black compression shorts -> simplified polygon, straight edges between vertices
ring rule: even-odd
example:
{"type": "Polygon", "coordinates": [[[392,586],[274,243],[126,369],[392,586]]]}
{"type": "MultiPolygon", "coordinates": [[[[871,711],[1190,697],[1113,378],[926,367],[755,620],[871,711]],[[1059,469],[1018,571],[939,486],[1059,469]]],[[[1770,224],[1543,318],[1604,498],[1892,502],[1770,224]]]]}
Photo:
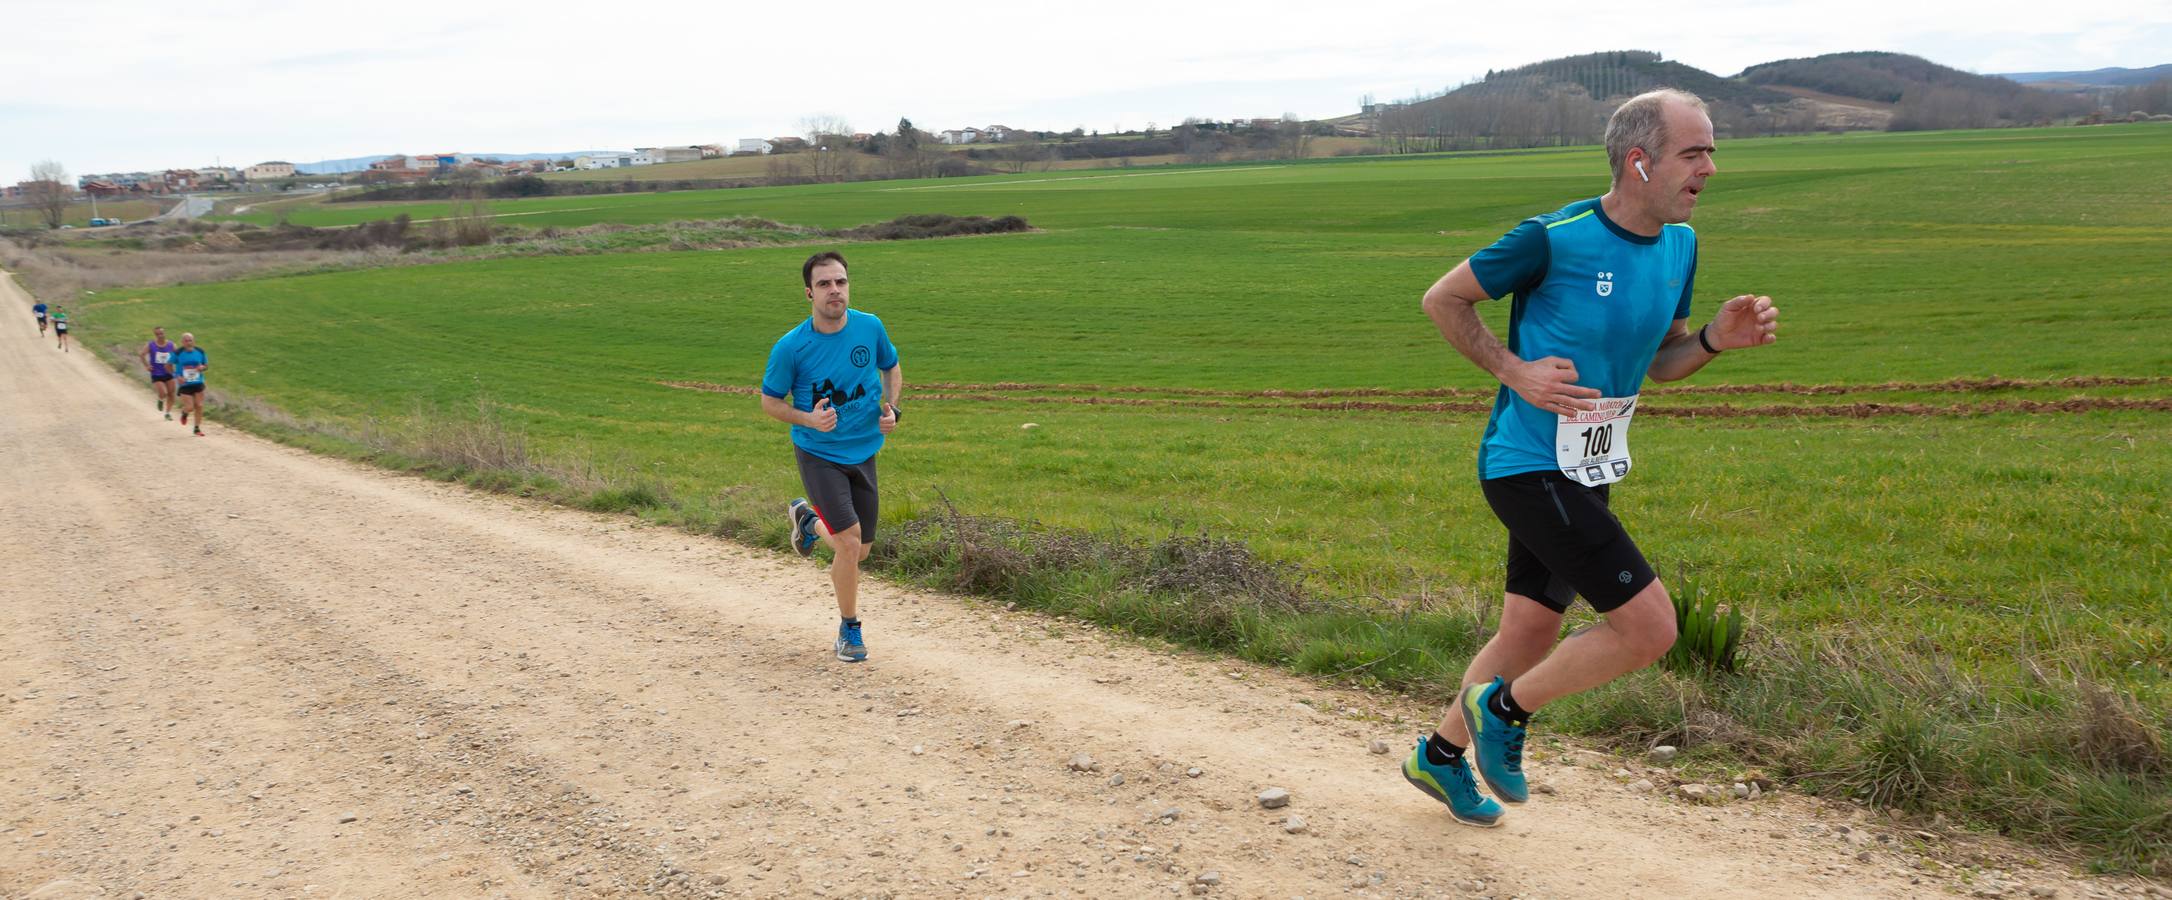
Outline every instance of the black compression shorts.
{"type": "Polygon", "coordinates": [[[1552,471],[1538,471],[1481,481],[1481,488],[1489,504],[1509,532],[1506,572],[1506,591],[1525,596],[1561,613],[1580,595],[1598,612],[1605,613],[1621,606],[1656,579],[1650,566],[1609,507],[1609,484],[1590,488],[1552,471]]]}
{"type": "Polygon", "coordinates": [[[840,464],[811,454],[795,446],[794,451],[805,492],[811,506],[832,534],[846,530],[857,524],[861,526],[860,541],[867,544],[873,541],[878,517],[877,470],[873,457],[856,465],[840,464]]]}

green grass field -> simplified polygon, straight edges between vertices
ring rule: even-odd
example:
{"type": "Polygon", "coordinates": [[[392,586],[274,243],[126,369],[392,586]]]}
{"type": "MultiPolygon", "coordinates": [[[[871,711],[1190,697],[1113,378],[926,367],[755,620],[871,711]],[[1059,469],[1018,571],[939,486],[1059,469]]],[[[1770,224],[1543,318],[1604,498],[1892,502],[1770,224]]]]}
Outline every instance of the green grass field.
{"type": "MultiPolygon", "coordinates": [[[[131,223],[154,217],[164,210],[159,201],[144,199],[110,199],[99,201],[96,206],[97,217],[116,218],[131,223]]],[[[0,211],[0,227],[41,229],[45,226],[42,214],[26,206],[11,206],[0,211]]],[[[88,201],[71,203],[63,215],[63,223],[78,228],[87,227],[93,215],[93,206],[88,201]]]]}
{"type": "MultiPolygon", "coordinates": [[[[1664,577],[1749,610],[1753,674],[1697,680],[1650,673],[1561,710],[1563,724],[1633,740],[1681,718],[1688,694],[1737,722],[1798,737],[1787,753],[1736,739],[1734,750],[1823,788],[1917,809],[1955,809],[1996,825],[2080,845],[2117,867],[2148,869],[2172,849],[2172,790],[2158,769],[2172,724],[2172,539],[2172,269],[2172,127],[2116,127],[1726,141],[1697,218],[1701,258],[1694,326],[1733,293],[1770,293],[1783,309],[1780,345],[1726,355],[1680,390],[1654,392],[1636,436],[1638,472],[1617,494],[1617,509],[1664,577]],[[2074,713],[2076,678],[2125,694],[2158,750],[2132,770],[2065,772],[2059,716],[2074,713]],[[1857,695],[1813,678],[1837,648],[1886,692],[1857,695]],[[2014,767],[1995,750],[2016,740],[2043,741],[2041,767],[2014,767]],[[1938,729],[1892,736],[1913,704],[1935,709],[1938,729]],[[2011,796],[2056,798],[2059,815],[2002,809],[2011,796]],[[1947,761],[1915,789],[1878,777],[1947,761]],[[1889,696],[1906,683],[1935,696],[1889,696]],[[1778,385],[1846,387],[1820,395],[1778,385]]],[[[882,316],[900,346],[911,416],[883,456],[887,511],[927,512],[945,495],[965,511],[1143,540],[1204,531],[1313,572],[1312,587],[1363,612],[1218,647],[1329,674],[1415,641],[1424,616],[1472,619],[1498,603],[1502,538],[1473,481],[1489,380],[1440,341],[1416,303],[1434,277],[1523,218],[1605,190],[1603,155],[1578,148],[1502,155],[1273,164],[497,202],[491,210],[522,226],[754,217],[833,228],[921,212],[1024,216],[1043,231],[1027,235],[850,246],[857,306],[882,316]]],[[[220,363],[215,386],[339,428],[471,409],[484,396],[544,455],[603,461],[677,497],[663,518],[766,523],[797,488],[782,427],[761,416],[751,393],[771,341],[807,314],[796,267],[807,247],[496,260],[177,287],[82,305],[89,338],[113,343],[159,324],[193,330],[220,363]]],[[[296,206],[297,225],[442,215],[441,204],[296,206]]],[[[1410,690],[1454,676],[1462,661],[1415,655],[1365,669],[1365,677],[1410,690]]],[[[1469,652],[1467,634],[1428,652],[1469,652]]],[[[1506,303],[1485,310],[1498,331],[1506,303]]]]}

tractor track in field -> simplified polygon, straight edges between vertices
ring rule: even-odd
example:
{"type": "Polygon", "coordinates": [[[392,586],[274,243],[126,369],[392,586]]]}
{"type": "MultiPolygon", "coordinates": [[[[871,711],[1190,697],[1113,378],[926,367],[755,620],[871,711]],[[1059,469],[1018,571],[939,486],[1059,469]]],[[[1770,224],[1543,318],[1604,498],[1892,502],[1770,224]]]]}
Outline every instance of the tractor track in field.
{"type": "MultiPolygon", "coordinates": [[[[1492,400],[1413,402],[1356,399],[1322,400],[1301,398],[1347,396],[1352,394],[1302,392],[1206,393],[1171,389],[1172,397],[1156,397],[1095,395],[1073,396],[999,391],[946,391],[939,385],[916,385],[911,397],[914,402],[970,402],[1012,404],[1275,411],[1352,412],[1407,414],[1485,414],[1492,409],[1492,400]],[[1286,398],[1291,402],[1236,402],[1222,397],[1286,398]]],[[[1818,418],[1863,419],[1890,417],[1975,416],[2002,414],[2072,414],[2111,411],[2142,412],[2172,412],[2172,397],[2148,398],[2104,397],[2073,397],[2057,400],[2014,398],[1945,404],[1871,401],[1824,404],[1692,404],[1646,403],[1639,414],[1667,418],[1818,418]]],[[[658,382],[672,388],[738,395],[755,395],[758,388],[689,381],[658,382]]],[[[1419,397],[1427,394],[1384,392],[1356,394],[1360,396],[1419,397]]],[[[2105,380],[2110,384],[2154,383],[2146,379],[2105,380]]],[[[1125,394],[1162,391],[1143,388],[1120,391],[1125,394]]],[[[1722,393],[1752,394],[1747,390],[1722,393]]]]}
{"type": "MultiPolygon", "coordinates": [[[[1961,378],[1932,382],[1894,382],[1855,384],[1798,384],[1794,383],[1654,386],[1644,392],[1649,395],[1771,395],[1822,396],[1880,393],[1985,393],[2029,389],[2086,389],[2123,386],[2172,385],[2172,376],[2074,376],[2050,379],[1961,378]]],[[[1423,399],[1468,397],[1491,398],[1495,389],[1440,388],[1418,389],[1354,388],[1267,389],[1246,391],[1154,386],[1078,384],[924,382],[915,385],[916,390],[971,393],[1159,394],[1244,399],[1393,398],[1423,399]]]]}

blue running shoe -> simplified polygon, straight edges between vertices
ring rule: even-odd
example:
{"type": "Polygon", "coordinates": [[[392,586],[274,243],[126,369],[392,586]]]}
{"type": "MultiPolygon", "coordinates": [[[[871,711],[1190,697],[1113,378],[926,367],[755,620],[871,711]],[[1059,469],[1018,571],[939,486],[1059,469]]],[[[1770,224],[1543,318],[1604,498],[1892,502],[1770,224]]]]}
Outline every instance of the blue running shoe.
{"type": "Polygon", "coordinates": [[[856,623],[841,623],[838,637],[834,645],[837,658],[842,661],[849,662],[864,661],[867,657],[867,649],[863,641],[861,625],[856,623]]]}
{"type": "Polygon", "coordinates": [[[1477,771],[1493,794],[1503,802],[1521,804],[1528,800],[1527,782],[1520,766],[1528,720],[1512,722],[1495,715],[1488,709],[1488,702],[1504,683],[1498,675],[1489,685],[1471,685],[1462,692],[1458,704],[1462,718],[1473,739],[1470,753],[1477,758],[1477,771]]]}
{"type": "Polygon", "coordinates": [[[816,527],[817,518],[810,504],[803,498],[796,498],[788,504],[788,518],[790,526],[790,543],[795,552],[802,557],[811,557],[815,543],[819,540],[819,533],[816,527]]]}
{"type": "Polygon", "coordinates": [[[1429,796],[1447,805],[1454,819],[1465,824],[1480,827],[1497,827],[1504,809],[1495,801],[1479,793],[1474,777],[1467,763],[1460,757],[1445,766],[1433,766],[1427,758],[1427,743],[1430,737],[1422,737],[1402,767],[1403,778],[1429,796]]]}

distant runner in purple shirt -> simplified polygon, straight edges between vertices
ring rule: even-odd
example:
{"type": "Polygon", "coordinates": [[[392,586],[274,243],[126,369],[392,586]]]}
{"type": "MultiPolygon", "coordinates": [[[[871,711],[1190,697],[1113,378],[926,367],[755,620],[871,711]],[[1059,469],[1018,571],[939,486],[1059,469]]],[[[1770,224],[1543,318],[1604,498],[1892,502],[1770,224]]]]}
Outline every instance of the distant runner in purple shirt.
{"type": "Polygon", "coordinates": [[[154,340],[147,343],[139,355],[153,385],[157,398],[157,408],[164,413],[167,420],[171,420],[175,396],[173,357],[178,347],[167,339],[163,327],[154,327],[154,340]]]}

